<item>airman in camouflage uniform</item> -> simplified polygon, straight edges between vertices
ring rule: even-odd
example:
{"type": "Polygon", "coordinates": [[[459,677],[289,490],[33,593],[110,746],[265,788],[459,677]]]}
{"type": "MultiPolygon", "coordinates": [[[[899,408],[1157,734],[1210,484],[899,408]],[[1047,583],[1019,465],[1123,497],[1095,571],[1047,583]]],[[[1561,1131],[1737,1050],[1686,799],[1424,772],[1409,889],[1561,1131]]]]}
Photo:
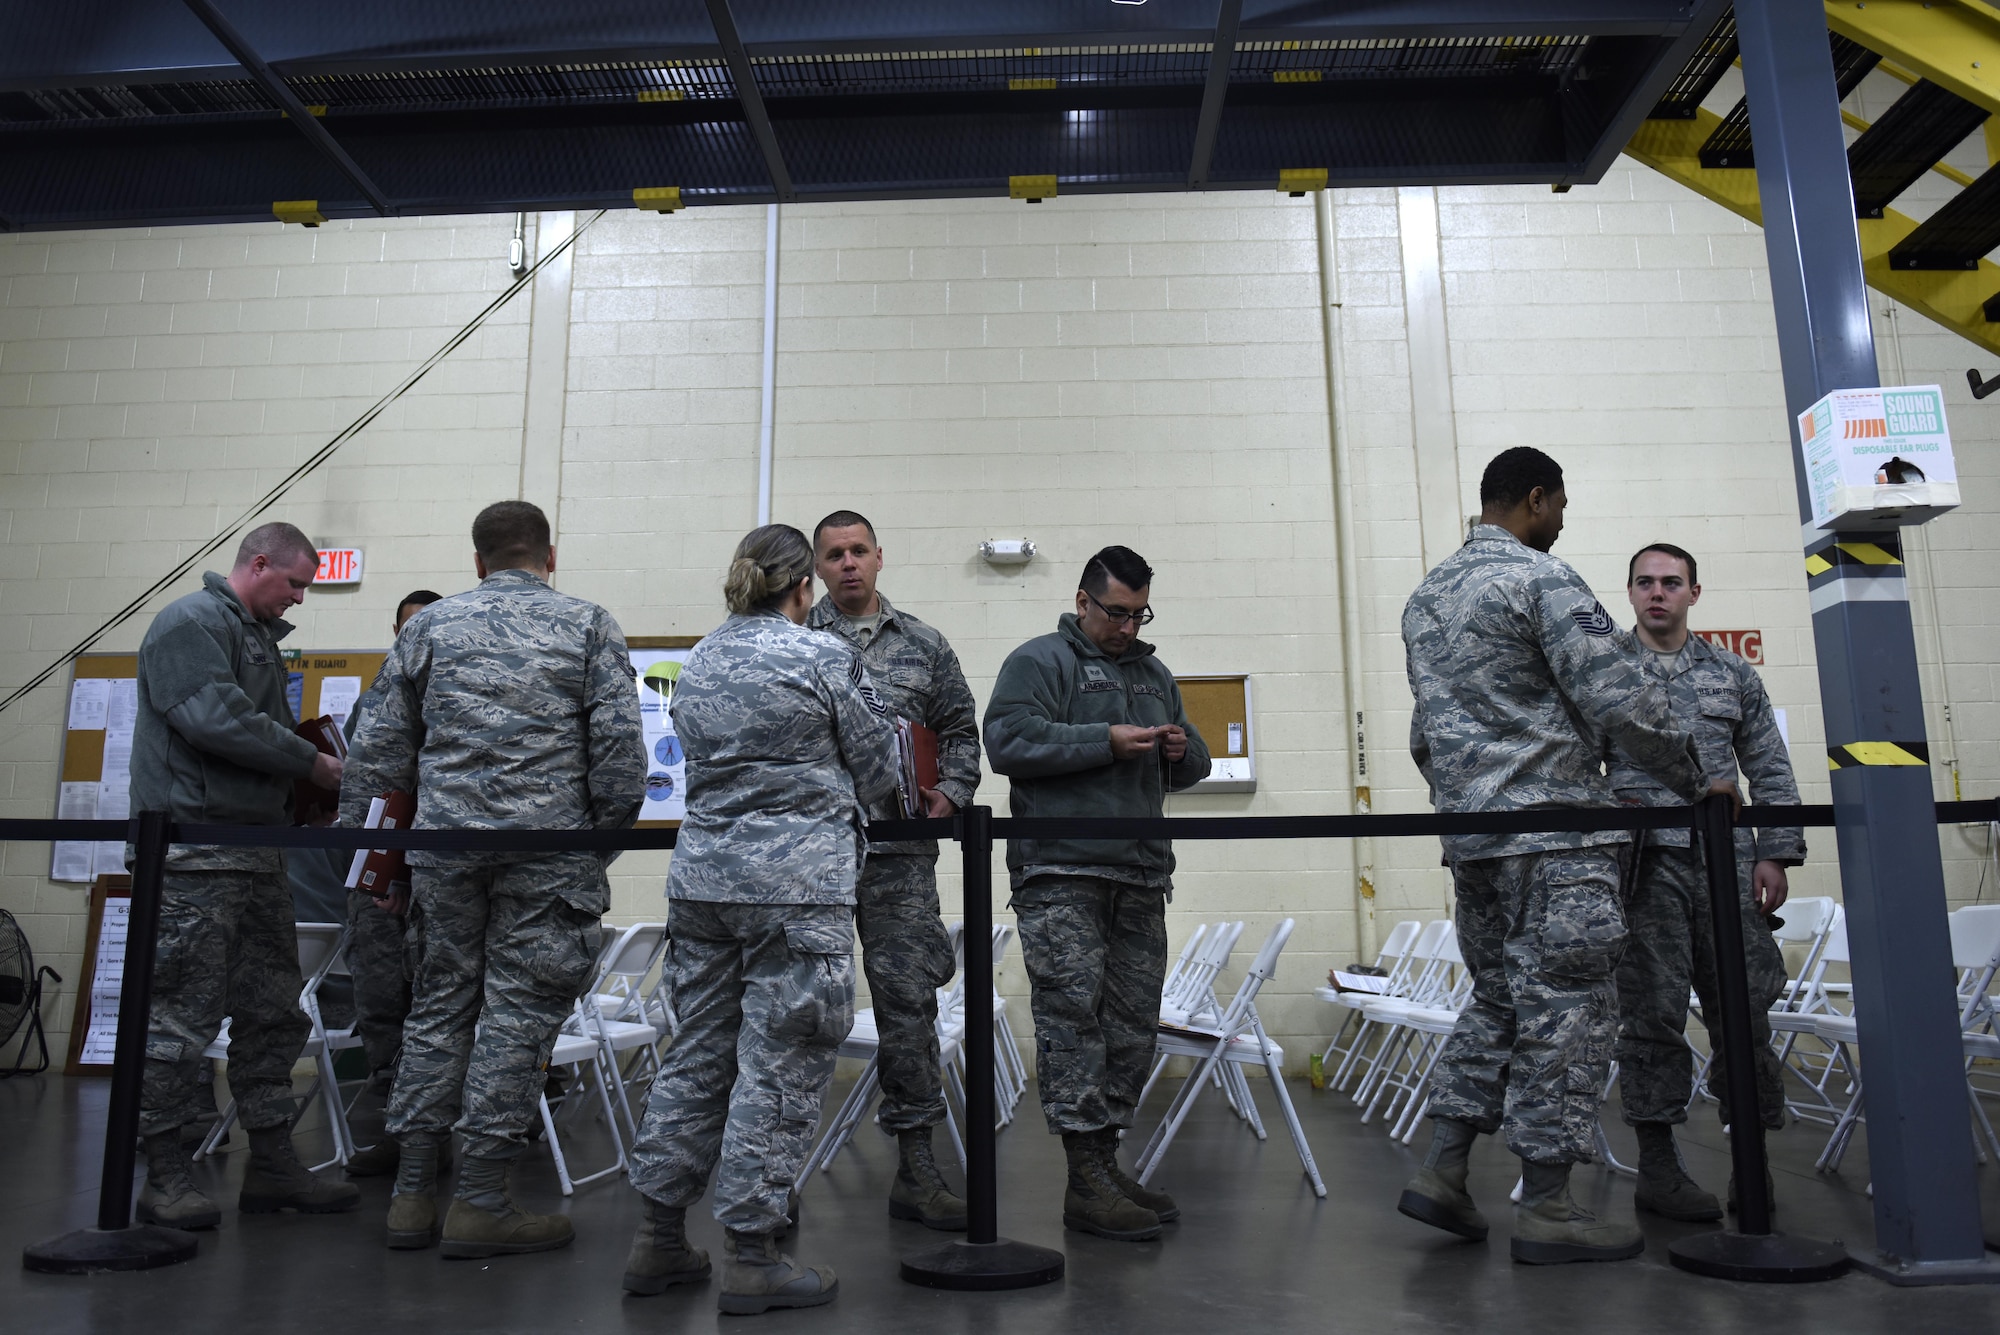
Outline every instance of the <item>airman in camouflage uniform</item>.
{"type": "MultiPolygon", "coordinates": [[[[889,1198],[890,1215],[953,1231],[967,1227],[966,1205],[945,1182],[936,1165],[931,1130],[945,1119],[935,997],[955,973],[952,949],[941,915],[936,878],[937,842],[871,843],[856,893],[856,919],[879,1039],[880,1126],[899,1137],[899,1165],[889,1198]]],[[[875,586],[883,558],[871,523],[852,511],[835,511],[815,529],[816,567],[828,590],[808,614],[807,626],[837,635],[853,646],[892,714],[934,730],[938,738],[938,788],[923,795],[928,813],[942,818],[969,803],[981,777],[975,702],[955,654],[942,634],[880,595],[875,586]]],[[[868,810],[870,820],[902,818],[903,807],[893,792],[868,810]]]]}
{"type": "MultiPolygon", "coordinates": [[[[1520,1261],[1614,1259],[1637,1254],[1644,1242],[1635,1228],[1598,1222],[1573,1205],[1566,1185],[1571,1164],[1594,1158],[1594,1131],[1616,1030],[1614,971],[1627,935],[1620,900],[1619,833],[1448,835],[1442,842],[1456,885],[1458,939],[1475,989],[1436,1068],[1430,1114],[1437,1122],[1430,1156],[1398,1206],[1403,1213],[1467,1237],[1483,1238],[1487,1225],[1464,1190],[1465,1163],[1474,1135],[1504,1129],[1507,1145],[1524,1160],[1525,1194],[1517,1213],[1513,1252],[1520,1261]]],[[[1558,466],[1539,451],[1516,448],[1496,458],[1482,482],[1483,519],[1460,549],[1427,574],[1405,606],[1402,625],[1412,695],[1411,750],[1440,813],[1611,806],[1611,789],[1600,771],[1601,737],[1609,735],[1684,801],[1708,789],[1690,737],[1674,722],[1661,687],[1643,671],[1580,575],[1546,551],[1560,531],[1566,499],[1558,466]]]]}
{"type": "MultiPolygon", "coordinates": [[[[1169,1194],[1142,1186],[1119,1168],[1116,1156],[1119,1131],[1131,1127],[1154,1056],[1167,946],[1164,916],[1175,861],[1169,840],[1009,839],[1007,856],[1036,1033],[1037,1082],[1049,1131],[1062,1136],[1069,1168],[1063,1205],[1064,1226],[1120,1240],[1150,1240],[1180,1213],[1169,1194]]],[[[1108,546],[1088,561],[1075,596],[1076,612],[1060,616],[1057,631],[1022,644],[1002,663],[985,718],[984,737],[993,768],[1011,779],[1010,810],[1015,817],[1159,817],[1167,794],[1190,787],[1210,773],[1209,749],[1188,720],[1174,676],[1136,632],[1149,621],[1151,567],[1131,549],[1108,546]]]]}
{"type": "MultiPolygon", "coordinates": [[[[1672,1126],[1685,1121],[1692,1095],[1693,1061],[1684,1038],[1690,985],[1699,997],[1720,1087],[1722,1041],[1708,878],[1703,852],[1686,829],[1649,831],[1640,855],[1628,911],[1633,937],[1617,972],[1621,1025],[1616,1052],[1624,1117],[1639,1135],[1641,1155],[1635,1201],[1640,1207],[1677,1220],[1714,1220],[1723,1215],[1719,1202],[1691,1180],[1674,1144],[1672,1126]]],[[[1783,738],[1762,681],[1742,658],[1687,632],[1688,607],[1700,596],[1691,554],[1662,543],[1633,557],[1627,591],[1639,619],[1632,648],[1648,672],[1663,682],[1673,713],[1692,733],[1709,776],[1734,778],[1740,763],[1753,803],[1796,805],[1800,799],[1783,738]]],[[[1788,981],[1783,956],[1763,916],[1785,899],[1785,868],[1802,864],[1807,853],[1802,828],[1737,830],[1735,848],[1760,1109],[1766,1127],[1784,1125],[1783,1075],[1770,1043],[1768,1013],[1788,981]]],[[[1679,800],[1614,746],[1606,755],[1610,783],[1621,801],[1640,806],[1670,805],[1679,800]]]]}
{"type": "MultiPolygon", "coordinates": [[[[214,1117],[213,1070],[202,1052],[231,1018],[229,1083],[253,1150],[238,1206],[248,1213],[290,1208],[319,1214],[355,1208],[359,1194],[350,1185],[320,1182],[300,1165],[291,1145],[292,1070],[307,1037],[290,895],[282,855],[276,848],[176,846],[167,855],[141,1094],[140,1129],[149,1168],[137,1211],[143,1221],[183,1228],[214,1227],[220,1211],[194,1184],[181,1126],[214,1117]]],[[[290,524],[264,524],[244,539],[230,575],[204,574],[202,588],[161,609],[139,647],[132,766],[132,809],[166,811],[175,822],[289,826],[293,781],[310,777],[329,787],[339,784],[340,764],[295,734],[279,642],[292,628],[279,614],[301,602],[319,561],[311,540],[290,524]]]]}
{"type": "MultiPolygon", "coordinates": [[[[383,666],[353,746],[342,801],[342,824],[361,826],[371,798],[391,790],[415,792],[417,829],[585,831],[628,827],[642,806],[645,769],[637,693],[622,631],[605,609],[549,587],[553,556],[546,519],[532,504],[504,501],[482,512],[473,527],[480,586],[432,605],[400,635],[383,666]]],[[[387,1120],[402,1153],[387,1235],[391,1247],[425,1247],[438,1239],[434,1190],[438,1148],[455,1128],[465,1135],[465,1157],[442,1235],[446,1255],[478,1256],[561,1247],[573,1237],[567,1218],[521,1213],[506,1195],[506,1167],[525,1148],[553,1044],[595,957],[589,937],[609,902],[606,855],[413,851],[408,856],[424,941],[387,1120]]]]}
{"type": "Polygon", "coordinates": [[[751,1312],[824,1303],[838,1290],[829,1267],[800,1268],[778,1250],[792,1187],[809,1152],[838,1051],[854,1019],[853,904],[864,853],[863,810],[894,792],[898,771],[893,722],[857,656],[841,640],[800,625],[811,605],[811,547],[797,529],[775,525],[753,531],[740,545],[727,588],[732,615],[692,651],[669,706],[687,762],[687,805],[668,879],[671,984],[680,1027],[652,1087],[631,1158],[630,1180],[646,1199],[646,1218],[628,1262],[625,1288],[647,1294],[709,1275],[707,1255],[686,1246],[685,1211],[701,1199],[720,1161],[713,1208],[735,1251],[719,1296],[722,1311],[751,1312]]]}

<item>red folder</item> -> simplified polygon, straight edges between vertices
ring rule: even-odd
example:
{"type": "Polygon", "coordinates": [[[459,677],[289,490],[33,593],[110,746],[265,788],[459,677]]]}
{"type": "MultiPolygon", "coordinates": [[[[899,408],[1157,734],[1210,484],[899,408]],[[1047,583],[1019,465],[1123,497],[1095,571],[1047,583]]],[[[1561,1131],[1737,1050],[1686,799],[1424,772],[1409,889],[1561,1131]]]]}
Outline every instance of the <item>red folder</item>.
{"type": "MultiPolygon", "coordinates": [[[[321,823],[338,813],[339,792],[321,787],[308,779],[297,779],[294,784],[294,820],[296,824],[307,825],[321,823]]],[[[338,724],[330,715],[323,715],[297,724],[295,733],[313,744],[318,751],[345,760],[347,753],[346,742],[338,724]]]]}
{"type": "MultiPolygon", "coordinates": [[[[404,850],[364,849],[357,850],[346,881],[347,888],[360,891],[378,899],[389,899],[393,886],[410,880],[404,850]]],[[[416,808],[414,796],[406,792],[391,790],[372,802],[365,829],[408,829],[413,824],[416,808]]]]}
{"type": "Polygon", "coordinates": [[[902,806],[905,817],[920,818],[926,814],[919,789],[936,789],[939,781],[938,737],[935,731],[923,725],[899,718],[896,725],[902,806]]]}

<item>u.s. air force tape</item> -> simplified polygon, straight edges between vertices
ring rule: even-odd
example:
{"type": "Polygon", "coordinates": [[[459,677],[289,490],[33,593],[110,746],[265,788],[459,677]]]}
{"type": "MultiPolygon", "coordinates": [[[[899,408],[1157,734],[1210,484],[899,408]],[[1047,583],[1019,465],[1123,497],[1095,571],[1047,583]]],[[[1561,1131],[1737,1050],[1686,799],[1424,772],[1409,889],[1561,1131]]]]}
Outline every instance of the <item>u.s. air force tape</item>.
{"type": "Polygon", "coordinates": [[[1572,618],[1585,633],[1594,636],[1606,636],[1612,634],[1616,627],[1612,619],[1599,602],[1594,602],[1592,608],[1587,611],[1581,609],[1573,610],[1571,614],[1572,618]]]}
{"type": "Polygon", "coordinates": [[[1829,770],[1839,770],[1857,766],[1926,766],[1929,762],[1928,743],[1913,741],[1901,743],[1881,741],[1858,741],[1841,746],[1828,746],[1829,770]]]}

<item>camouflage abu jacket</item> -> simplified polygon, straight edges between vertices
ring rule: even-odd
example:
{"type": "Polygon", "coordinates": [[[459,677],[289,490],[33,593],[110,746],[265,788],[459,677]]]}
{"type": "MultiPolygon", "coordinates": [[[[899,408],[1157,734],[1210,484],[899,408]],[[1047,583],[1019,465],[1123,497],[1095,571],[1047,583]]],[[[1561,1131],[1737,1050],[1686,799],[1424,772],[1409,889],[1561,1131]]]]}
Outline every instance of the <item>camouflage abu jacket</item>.
{"type": "MultiPolygon", "coordinates": [[[[1633,637],[1630,644],[1648,673],[1664,683],[1674,717],[1691,731],[1708,777],[1736,779],[1739,766],[1748,783],[1745,801],[1757,804],[1797,805],[1800,798],[1787,750],[1767,693],[1757,672],[1738,656],[1691,633],[1670,667],[1633,637]]],[[[1621,801],[1642,806],[1674,805],[1682,800],[1612,745],[1606,755],[1610,784],[1621,801]]],[[[1798,866],[1807,856],[1802,827],[1736,831],[1738,857],[1746,861],[1771,860],[1798,866]]],[[[1650,831],[1649,844],[1685,848],[1692,843],[1687,829],[1650,831]]]]}
{"type": "MultiPolygon", "coordinates": [[[[969,805],[981,777],[976,704],[957,657],[942,633],[878,595],[881,617],[878,628],[865,646],[852,639],[851,623],[825,594],[809,612],[806,626],[838,635],[858,654],[878,692],[894,715],[933,729],[938,735],[939,790],[959,808],[969,805]]],[[[870,844],[870,854],[937,855],[936,840],[870,844]]],[[[894,791],[866,809],[869,820],[902,818],[902,810],[894,791]]]]}
{"type": "MultiPolygon", "coordinates": [[[[1414,698],[1410,747],[1440,813],[1615,805],[1610,784],[1599,768],[1607,735],[1685,802],[1703,795],[1708,782],[1689,734],[1674,720],[1662,685],[1644,671],[1621,632],[1569,564],[1525,545],[1502,527],[1481,524],[1455,553],[1429,572],[1406,604],[1402,621],[1409,684],[1414,698]]],[[[1547,850],[1629,842],[1624,832],[1449,836],[1442,841],[1450,861],[1493,858],[1547,850]]]]}
{"type": "MultiPolygon", "coordinates": [[[[417,798],[416,828],[572,830],[622,828],[636,820],[643,798],[645,768],[637,691],[622,631],[607,610],[557,591],[529,570],[507,569],[491,573],[475,589],[435,602],[404,627],[365,698],[342,785],[341,824],[361,826],[371,799],[390,789],[413,791],[417,798]]],[[[465,866],[544,859],[552,855],[522,852],[474,854],[411,851],[413,866],[465,866]]],[[[602,853],[553,855],[594,877],[608,898],[602,853]]]]}
{"type": "Polygon", "coordinates": [[[863,808],[895,793],[898,766],[892,717],[853,650],[840,638],[796,624],[772,611],[732,616],[693,649],[674,689],[670,712],[686,755],[687,805],[666,887],[669,898],[721,902],[781,904],[852,904],[863,855],[863,808]]]}

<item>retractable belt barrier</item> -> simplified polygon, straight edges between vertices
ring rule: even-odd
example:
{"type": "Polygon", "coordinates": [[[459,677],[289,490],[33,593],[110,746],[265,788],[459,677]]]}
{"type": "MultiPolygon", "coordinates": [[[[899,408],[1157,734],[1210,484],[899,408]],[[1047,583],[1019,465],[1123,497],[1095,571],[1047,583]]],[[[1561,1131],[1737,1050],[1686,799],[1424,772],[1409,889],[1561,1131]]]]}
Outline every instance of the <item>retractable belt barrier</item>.
{"type": "MultiPolygon", "coordinates": [[[[1424,813],[1330,816],[1122,818],[996,818],[987,806],[970,806],[949,819],[874,821],[865,831],[877,843],[932,838],[959,842],[963,858],[965,976],[991,978],[992,853],[995,840],[1009,838],[1234,840],[1394,837],[1689,829],[1703,838],[1712,887],[1712,924],[1716,940],[1726,1083],[1732,1108],[1756,1108],[1750,1009],[1731,829],[1835,826],[1839,809],[1832,805],[1744,806],[1733,815],[1719,796],[1695,806],[1560,808],[1484,813],[1424,813]]],[[[606,852],[671,849],[678,830],[383,830],[172,823],[163,812],[143,812],[126,821],[0,819],[0,841],[128,841],[134,845],[133,883],[97,1225],[25,1249],[25,1267],[54,1274],[146,1269],[191,1259],[197,1252],[192,1234],[132,1221],[132,1189],[154,958],[167,849],[173,845],[513,853],[606,852]]],[[[959,1290],[999,1290],[1051,1282],[1065,1271],[1062,1253],[998,1237],[994,1118],[973,1113],[994,1103],[993,1015],[990,1004],[965,1006],[968,1236],[904,1257],[901,1276],[912,1283],[959,1290]]],[[[1798,1280],[1833,1276],[1846,1266],[1846,1254],[1833,1245],[1771,1233],[1761,1117],[1738,1117],[1730,1137],[1741,1231],[1695,1235],[1674,1244],[1675,1260],[1690,1269],[1742,1279],[1798,1280]]],[[[2000,822],[2000,799],[1936,803],[1940,824],[2000,822]]]]}

